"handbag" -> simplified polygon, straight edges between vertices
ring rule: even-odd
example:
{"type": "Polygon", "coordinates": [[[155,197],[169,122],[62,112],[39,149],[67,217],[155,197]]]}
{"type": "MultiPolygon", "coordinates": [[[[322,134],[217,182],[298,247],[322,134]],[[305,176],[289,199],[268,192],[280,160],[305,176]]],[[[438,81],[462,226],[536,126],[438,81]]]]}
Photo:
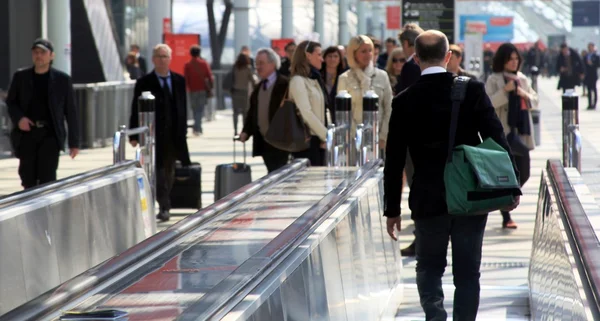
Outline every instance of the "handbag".
{"type": "Polygon", "coordinates": [[[310,147],[310,133],[299,112],[296,105],[288,96],[289,91],[286,92],[278,110],[271,121],[266,134],[264,138],[267,143],[281,150],[289,152],[298,152],[306,150],[310,147]]]}
{"type": "Polygon", "coordinates": [[[517,129],[515,128],[511,128],[511,132],[506,137],[509,145],[514,156],[523,156],[528,155],[530,150],[528,146],[524,143],[518,133],[517,129]]]}
{"type": "Polygon", "coordinates": [[[466,95],[467,85],[470,79],[466,77],[456,77],[452,91],[452,107],[448,151],[444,174],[445,191],[448,214],[462,216],[484,214],[506,207],[514,203],[516,195],[521,195],[519,182],[515,174],[512,162],[507,151],[489,137],[477,146],[461,145],[454,148],[460,106],[466,95]]]}

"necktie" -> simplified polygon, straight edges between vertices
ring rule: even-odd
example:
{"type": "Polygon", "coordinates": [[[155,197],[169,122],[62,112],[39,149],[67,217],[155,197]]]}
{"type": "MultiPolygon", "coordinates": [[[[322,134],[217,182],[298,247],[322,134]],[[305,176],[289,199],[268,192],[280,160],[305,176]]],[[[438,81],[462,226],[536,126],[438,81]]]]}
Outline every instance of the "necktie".
{"type": "Polygon", "coordinates": [[[160,76],[160,80],[161,78],[163,82],[163,84],[162,88],[164,93],[165,93],[165,97],[170,98],[171,94],[168,84],[168,81],[169,77],[164,77],[160,76]]]}
{"type": "Polygon", "coordinates": [[[262,88],[264,89],[262,90],[267,90],[267,86],[268,80],[264,80],[263,83],[262,88]]]}

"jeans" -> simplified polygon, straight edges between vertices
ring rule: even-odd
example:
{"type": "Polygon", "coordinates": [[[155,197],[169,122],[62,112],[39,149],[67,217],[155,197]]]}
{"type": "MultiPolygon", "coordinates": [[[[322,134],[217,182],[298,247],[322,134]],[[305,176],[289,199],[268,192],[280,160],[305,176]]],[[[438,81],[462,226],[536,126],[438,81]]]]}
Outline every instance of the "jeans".
{"type": "Polygon", "coordinates": [[[427,219],[415,220],[417,275],[417,284],[421,305],[428,321],[441,321],[447,319],[447,313],[443,306],[444,295],[442,285],[442,277],[447,263],[446,259],[449,238],[452,242],[452,267],[455,288],[453,317],[454,321],[475,321],[479,305],[480,289],[479,280],[483,237],[487,219],[487,215],[469,216],[462,217],[446,215],[427,219]]]}
{"type": "Polygon", "coordinates": [[[201,133],[203,132],[202,125],[202,120],[204,116],[205,107],[206,105],[208,96],[206,91],[200,91],[196,92],[189,92],[189,99],[191,108],[193,112],[194,120],[194,124],[193,128],[194,132],[201,133]]]}

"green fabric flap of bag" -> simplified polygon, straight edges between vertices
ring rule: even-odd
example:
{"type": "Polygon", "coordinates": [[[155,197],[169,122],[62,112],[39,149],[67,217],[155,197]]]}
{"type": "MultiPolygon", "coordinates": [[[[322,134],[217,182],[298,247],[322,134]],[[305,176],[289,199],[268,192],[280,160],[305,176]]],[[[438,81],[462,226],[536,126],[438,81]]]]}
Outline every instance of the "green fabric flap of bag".
{"type": "Polygon", "coordinates": [[[513,165],[507,152],[491,138],[489,138],[476,147],[464,145],[461,145],[459,148],[464,150],[465,156],[474,169],[478,182],[478,187],[484,189],[496,189],[519,188],[519,183],[514,172],[513,165]]]}

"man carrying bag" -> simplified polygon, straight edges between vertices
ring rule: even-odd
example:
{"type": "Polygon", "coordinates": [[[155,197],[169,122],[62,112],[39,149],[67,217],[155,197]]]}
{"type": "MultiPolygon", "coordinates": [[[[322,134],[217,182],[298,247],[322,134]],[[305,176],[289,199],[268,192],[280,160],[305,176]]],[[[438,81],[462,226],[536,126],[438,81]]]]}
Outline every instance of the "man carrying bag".
{"type": "Polygon", "coordinates": [[[479,303],[479,272],[482,253],[483,237],[488,213],[480,210],[490,207],[489,202],[483,204],[474,204],[470,192],[490,192],[482,197],[497,203],[491,206],[511,210],[519,204],[520,190],[509,184],[519,176],[501,125],[481,82],[461,78],[455,83],[455,76],[445,70],[451,54],[446,36],[438,31],[426,31],[417,38],[415,59],[422,71],[420,79],[394,99],[392,115],[390,121],[384,173],[384,214],[387,218],[387,232],[396,241],[394,229],[401,230],[400,211],[402,176],[408,147],[415,170],[409,198],[411,217],[415,223],[417,269],[416,280],[422,307],[428,320],[444,320],[448,317],[443,305],[444,294],[441,281],[445,269],[448,243],[452,239],[452,258],[455,290],[453,320],[476,320],[479,303]],[[501,169],[493,180],[480,180],[484,174],[494,176],[495,168],[489,170],[471,165],[472,171],[462,178],[452,176],[454,165],[461,170],[469,167],[454,159],[466,150],[492,158],[501,169]],[[448,198],[447,194],[454,192],[463,196],[458,201],[448,198]],[[515,171],[506,179],[506,165],[515,171]],[[465,206],[465,213],[460,213],[454,209],[458,206],[465,206]],[[496,202],[498,197],[507,196],[505,200],[496,202]],[[494,194],[499,190],[503,191],[500,196],[494,194]]]}

